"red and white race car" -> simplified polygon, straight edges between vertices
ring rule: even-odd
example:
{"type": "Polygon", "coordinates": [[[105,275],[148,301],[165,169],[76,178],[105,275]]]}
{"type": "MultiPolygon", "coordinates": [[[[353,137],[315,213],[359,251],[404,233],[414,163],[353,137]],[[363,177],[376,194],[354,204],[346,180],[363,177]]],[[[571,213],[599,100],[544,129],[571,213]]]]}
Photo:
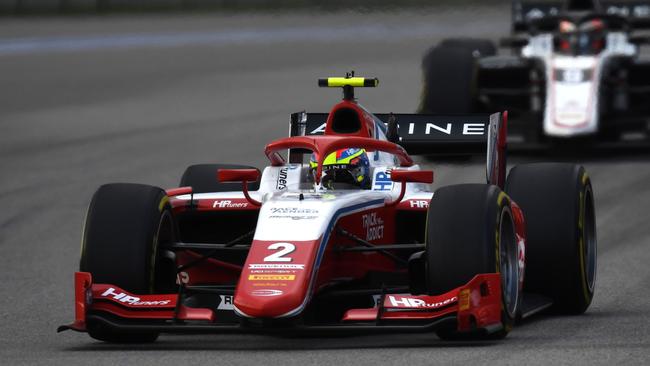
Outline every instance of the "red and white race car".
{"type": "Polygon", "coordinates": [[[453,116],[399,114],[373,115],[354,99],[354,87],[377,85],[377,79],[348,76],[318,80],[321,86],[343,87],[345,97],[327,114],[299,112],[291,116],[291,137],[270,142],[264,150],[271,163],[261,172],[255,168],[222,164],[192,165],[185,171],[179,188],[165,190],[152,186],[123,183],[102,185],[93,196],[87,213],[79,271],[75,275],[75,322],[58,328],[87,332],[92,338],[112,342],[143,342],[155,340],[161,332],[208,332],[223,333],[436,332],[441,338],[505,337],[516,320],[551,306],[563,313],[582,313],[589,307],[594,291],[596,264],[596,237],[593,196],[589,177],[580,165],[547,163],[519,165],[506,176],[506,114],[453,116]],[[430,190],[434,172],[420,169],[407,152],[470,151],[478,149],[487,150],[487,183],[461,184],[430,190]]]}

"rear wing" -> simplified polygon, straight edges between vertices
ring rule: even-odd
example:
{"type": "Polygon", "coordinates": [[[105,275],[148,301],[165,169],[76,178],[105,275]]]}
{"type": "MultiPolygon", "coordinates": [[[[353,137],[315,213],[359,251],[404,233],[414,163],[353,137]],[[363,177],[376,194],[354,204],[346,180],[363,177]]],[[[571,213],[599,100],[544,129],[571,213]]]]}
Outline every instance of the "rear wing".
{"type": "Polygon", "coordinates": [[[511,13],[512,15],[512,32],[523,32],[528,31],[529,22],[536,19],[553,16],[558,16],[564,9],[565,1],[553,1],[551,2],[547,1],[543,2],[539,1],[527,2],[517,1],[513,1],[511,13]]]}
{"type": "Polygon", "coordinates": [[[611,15],[616,15],[625,18],[632,28],[641,29],[650,29],[650,1],[601,1],[601,12],[611,15]]]}
{"type": "Polygon", "coordinates": [[[571,11],[585,11],[597,14],[604,14],[621,17],[634,29],[650,28],[650,1],[628,1],[624,0],[612,1],[541,1],[522,1],[516,0],[512,2],[512,32],[525,32],[529,30],[529,25],[532,20],[549,17],[564,15],[571,11]]]}
{"type": "MultiPolygon", "coordinates": [[[[418,155],[458,155],[487,154],[487,169],[486,173],[488,183],[497,185],[503,188],[505,181],[507,112],[491,114],[453,115],[400,114],[373,114],[380,120],[376,124],[383,134],[387,135],[389,140],[405,148],[409,154],[418,155]]],[[[324,132],[328,113],[315,113],[299,112],[291,114],[290,136],[299,136],[322,135],[324,132]]],[[[294,162],[300,161],[289,158],[294,162]]]]}

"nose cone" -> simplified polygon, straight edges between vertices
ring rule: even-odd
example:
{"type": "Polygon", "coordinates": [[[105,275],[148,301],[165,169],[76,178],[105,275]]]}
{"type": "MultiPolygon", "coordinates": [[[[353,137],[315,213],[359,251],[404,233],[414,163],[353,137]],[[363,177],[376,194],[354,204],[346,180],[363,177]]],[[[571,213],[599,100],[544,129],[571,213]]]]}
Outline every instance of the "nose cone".
{"type": "Polygon", "coordinates": [[[252,245],[238,283],[234,299],[234,304],[237,310],[243,315],[256,318],[273,318],[296,315],[303,310],[312,280],[312,276],[315,276],[314,265],[317,261],[318,249],[320,241],[261,241],[255,240],[252,245]]]}

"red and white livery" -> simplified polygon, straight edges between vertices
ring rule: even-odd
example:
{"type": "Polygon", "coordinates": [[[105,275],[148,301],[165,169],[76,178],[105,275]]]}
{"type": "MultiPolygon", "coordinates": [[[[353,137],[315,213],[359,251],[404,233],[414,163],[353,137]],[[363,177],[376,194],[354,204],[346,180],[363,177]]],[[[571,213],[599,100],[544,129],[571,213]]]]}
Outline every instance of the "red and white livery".
{"type": "Polygon", "coordinates": [[[292,115],[291,136],[268,143],[264,151],[271,163],[261,171],[250,167],[210,164],[191,166],[184,174],[180,187],[164,191],[151,186],[116,184],[102,186],[92,199],[85,227],[80,271],[75,274],[75,322],[59,328],[87,332],[94,338],[114,342],[147,342],[166,332],[385,332],[434,331],[444,339],[461,336],[504,337],[518,317],[527,316],[555,303],[563,308],[587,307],[593,293],[595,266],[595,230],[593,226],[593,198],[588,177],[581,167],[542,167],[543,176],[564,175],[575,181],[575,201],[566,203],[547,197],[556,193],[528,186],[531,179],[540,183],[536,166],[525,166],[506,180],[506,114],[451,116],[370,113],[353,98],[353,87],[376,86],[378,80],[349,76],[320,80],[320,85],[344,88],[344,99],[327,114],[301,112],[292,115]],[[541,256],[533,265],[552,260],[544,249],[535,251],[528,249],[527,228],[547,224],[529,222],[527,207],[535,221],[549,209],[581,213],[570,222],[576,229],[570,238],[558,235],[558,244],[575,246],[575,252],[559,254],[579,260],[581,272],[573,265],[564,272],[581,287],[560,293],[572,303],[557,303],[558,294],[539,287],[538,296],[524,296],[527,278],[555,280],[547,268],[535,268],[539,273],[527,273],[528,254],[541,256]],[[421,169],[406,151],[429,153],[456,150],[487,150],[486,183],[455,185],[432,192],[433,172],[421,169]],[[371,187],[325,186],[321,181],[324,157],[343,148],[364,149],[370,163],[371,187]],[[312,153],[319,163],[315,170],[307,162],[312,153]],[[437,138],[416,131],[443,131],[437,138]],[[550,208],[535,200],[541,197],[554,205],[550,208]],[[532,197],[520,205],[517,196],[532,197]]]}

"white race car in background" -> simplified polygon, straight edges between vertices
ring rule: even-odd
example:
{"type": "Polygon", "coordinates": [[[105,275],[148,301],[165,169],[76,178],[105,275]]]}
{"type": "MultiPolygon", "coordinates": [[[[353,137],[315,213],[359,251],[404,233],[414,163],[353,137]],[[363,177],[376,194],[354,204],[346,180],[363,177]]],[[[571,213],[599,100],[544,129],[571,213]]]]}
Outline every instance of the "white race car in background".
{"type": "Polygon", "coordinates": [[[478,39],[448,39],[433,47],[423,59],[424,87],[420,109],[420,113],[468,113],[492,110],[510,110],[510,141],[530,144],[583,140],[590,142],[613,142],[633,140],[646,144],[650,139],[648,120],[650,113],[650,62],[639,59],[640,45],[650,40],[647,36],[632,32],[647,26],[650,18],[650,2],[601,2],[594,0],[558,2],[513,2],[513,36],[501,40],[501,46],[513,48],[512,55],[497,55],[493,41],[478,39]]]}

